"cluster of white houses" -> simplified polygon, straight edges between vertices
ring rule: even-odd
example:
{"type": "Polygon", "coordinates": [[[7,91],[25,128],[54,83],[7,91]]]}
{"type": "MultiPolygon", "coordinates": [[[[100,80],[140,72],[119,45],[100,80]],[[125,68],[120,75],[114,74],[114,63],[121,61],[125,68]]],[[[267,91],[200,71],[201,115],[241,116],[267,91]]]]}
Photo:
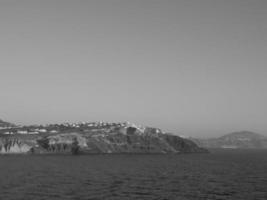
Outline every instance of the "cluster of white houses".
{"type": "Polygon", "coordinates": [[[91,129],[92,131],[92,128],[97,128],[99,131],[99,128],[116,127],[134,127],[138,129],[142,132],[143,132],[145,128],[141,126],[138,126],[129,122],[113,123],[105,122],[101,121],[99,122],[89,122],[73,123],[53,124],[49,124],[45,126],[35,127],[36,128],[30,127],[32,128],[22,127],[21,126],[14,128],[15,127],[10,127],[10,129],[6,128],[5,127],[6,131],[2,134],[10,135],[15,134],[31,134],[50,133],[58,133],[60,129],[61,126],[69,128],[83,128],[87,127],[91,129]]]}
{"type": "Polygon", "coordinates": [[[7,135],[18,134],[35,134],[46,133],[50,132],[48,133],[57,133],[59,132],[55,130],[47,131],[47,130],[43,128],[44,129],[40,129],[36,128],[38,129],[28,130],[23,130],[7,131],[3,133],[7,135]]]}
{"type": "Polygon", "coordinates": [[[88,122],[72,123],[64,123],[61,125],[68,127],[76,127],[78,128],[83,126],[92,127],[110,126],[124,126],[130,122],[116,123],[112,123],[100,121],[101,122],[88,122]]]}

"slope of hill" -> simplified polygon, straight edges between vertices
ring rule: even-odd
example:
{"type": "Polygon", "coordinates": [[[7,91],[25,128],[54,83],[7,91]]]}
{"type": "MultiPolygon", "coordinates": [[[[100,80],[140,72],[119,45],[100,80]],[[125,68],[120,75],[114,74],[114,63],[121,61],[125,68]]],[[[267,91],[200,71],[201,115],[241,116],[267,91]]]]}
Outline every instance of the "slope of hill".
{"type": "Polygon", "coordinates": [[[15,125],[11,123],[7,122],[4,121],[0,119],[0,129],[11,128],[11,127],[15,127],[15,125]]]}
{"type": "Polygon", "coordinates": [[[26,127],[21,127],[17,129],[5,130],[6,132],[0,134],[0,153],[71,153],[75,154],[78,153],[187,153],[208,152],[204,149],[199,147],[192,141],[173,135],[163,133],[160,129],[147,127],[142,127],[129,123],[83,123],[79,124],[70,124],[50,125],[39,127],[32,126],[26,127]]]}
{"type": "Polygon", "coordinates": [[[254,148],[260,149],[267,148],[267,137],[264,136],[260,134],[248,131],[242,131],[238,132],[234,132],[229,134],[227,134],[218,138],[202,139],[191,139],[195,142],[200,146],[202,147],[209,148],[254,148]]]}

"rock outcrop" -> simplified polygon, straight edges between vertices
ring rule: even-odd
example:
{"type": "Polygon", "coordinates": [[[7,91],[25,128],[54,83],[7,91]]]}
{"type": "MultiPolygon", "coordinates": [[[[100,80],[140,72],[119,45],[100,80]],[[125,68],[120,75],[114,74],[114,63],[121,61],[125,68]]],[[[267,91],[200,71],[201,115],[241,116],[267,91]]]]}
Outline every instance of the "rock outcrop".
{"type": "Polygon", "coordinates": [[[36,141],[32,138],[16,136],[3,136],[1,137],[0,138],[0,153],[3,154],[22,153],[26,153],[30,151],[32,147],[33,147],[36,145],[36,141]]]}

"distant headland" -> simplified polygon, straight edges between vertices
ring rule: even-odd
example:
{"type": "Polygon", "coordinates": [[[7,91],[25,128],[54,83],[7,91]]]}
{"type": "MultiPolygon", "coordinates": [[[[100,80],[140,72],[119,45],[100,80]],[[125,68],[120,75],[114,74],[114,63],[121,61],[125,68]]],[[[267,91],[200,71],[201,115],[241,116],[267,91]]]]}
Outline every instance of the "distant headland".
{"type": "Polygon", "coordinates": [[[234,149],[267,149],[267,137],[258,133],[256,133],[249,131],[240,131],[238,132],[233,132],[222,136],[217,138],[199,139],[193,138],[189,138],[193,141],[200,146],[204,148],[213,148],[234,149]]]}

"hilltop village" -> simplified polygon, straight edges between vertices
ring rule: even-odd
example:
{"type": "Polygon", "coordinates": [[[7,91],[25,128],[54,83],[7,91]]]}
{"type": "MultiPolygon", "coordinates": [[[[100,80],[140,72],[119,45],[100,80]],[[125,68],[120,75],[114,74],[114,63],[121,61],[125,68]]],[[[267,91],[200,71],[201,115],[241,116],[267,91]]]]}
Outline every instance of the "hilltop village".
{"type": "MultiPolygon", "coordinates": [[[[66,133],[71,132],[85,132],[104,131],[106,132],[123,127],[131,127],[136,129],[140,131],[140,132],[144,132],[147,127],[145,127],[128,122],[124,122],[114,123],[105,122],[99,121],[101,122],[90,122],[68,123],[56,124],[38,125],[22,126],[16,125],[0,127],[0,134],[5,135],[18,135],[16,134],[25,135],[50,134],[66,133]]],[[[156,134],[157,133],[164,133],[159,129],[155,129],[156,134]]]]}

